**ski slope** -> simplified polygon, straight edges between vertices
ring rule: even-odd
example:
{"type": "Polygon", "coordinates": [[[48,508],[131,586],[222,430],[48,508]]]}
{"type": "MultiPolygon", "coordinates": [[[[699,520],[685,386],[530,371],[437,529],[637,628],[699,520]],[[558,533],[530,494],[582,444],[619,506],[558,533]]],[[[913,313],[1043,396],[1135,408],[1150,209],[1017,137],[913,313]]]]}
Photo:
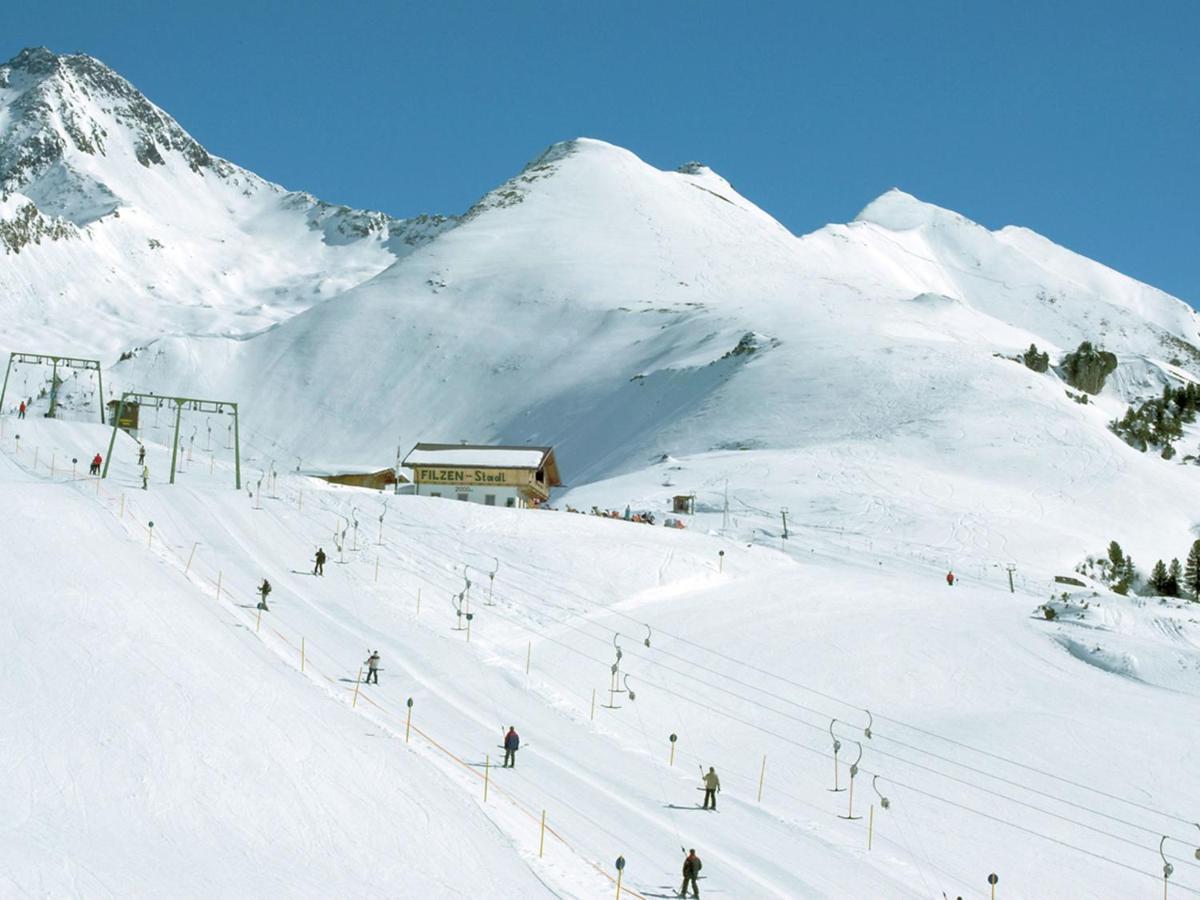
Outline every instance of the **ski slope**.
{"type": "MultiPolygon", "coordinates": [[[[1154,888],[1157,833],[1196,837],[1160,811],[1187,812],[1199,798],[1186,766],[1195,746],[1184,723],[1196,710],[1195,609],[1163,609],[1104,595],[1105,623],[1047,623],[1032,616],[1043,586],[1012,594],[995,579],[966,572],[953,590],[925,566],[888,554],[847,557],[829,542],[786,553],[712,536],[558,512],[512,511],[327,486],[296,475],[280,475],[257,498],[231,489],[225,466],[195,465],[167,487],[167,448],[148,443],[154,485],[139,489],[132,441],[122,436],[106,482],[50,475],[45,456],[89,458],[108,435],[99,425],[8,419],[3,445],[7,540],[56,565],[19,567],[18,596],[62,598],[67,614],[38,601],[16,604],[3,649],[6,683],[32,687],[7,715],[12,753],[42,767],[7,785],[9,801],[46,829],[5,844],[18,890],[72,895],[319,896],[372,884],[390,893],[402,882],[437,895],[471,892],[605,896],[617,854],[628,859],[623,886],[645,897],[673,889],[684,845],[705,859],[704,893],[721,896],[985,896],[987,872],[1000,872],[1006,896],[1131,896],[1154,888]],[[1063,647],[1067,638],[1184,666],[1168,688],[1079,659],[1063,647]],[[875,802],[873,847],[866,850],[866,820],[846,820],[848,793],[834,793],[829,724],[838,717],[840,787],[862,743],[853,813],[875,802]],[[525,742],[515,770],[488,770],[489,798],[483,803],[483,763],[497,759],[502,728],[515,723],[525,742]],[[123,847],[164,848],[177,869],[109,850],[117,819],[138,829],[123,847]],[[720,813],[698,811],[697,765],[721,774],[720,813]],[[629,695],[605,708],[617,633],[629,695]],[[462,591],[470,577],[471,641],[456,626],[450,596],[462,591]],[[353,688],[368,649],[382,653],[381,684],[353,688]],[[272,580],[271,610],[256,624],[253,589],[264,574],[272,580]],[[330,553],[324,579],[309,574],[316,545],[330,553]],[[555,833],[537,859],[540,810],[555,833]],[[416,734],[404,745],[405,701],[412,697],[416,734]],[[891,808],[882,811],[870,783],[874,775],[891,808]],[[669,765],[669,733],[678,734],[674,766],[669,765]],[[1175,636],[1150,637],[1169,622],[1175,636]],[[348,534],[339,555],[333,530],[348,534]]],[[[1184,843],[1169,844],[1177,890],[1200,889],[1200,873],[1184,843]]]]}
{"type": "Polygon", "coordinates": [[[64,381],[58,420],[46,420],[49,369],[17,364],[0,415],[0,528],[14,571],[0,621],[6,783],[1,893],[36,896],[328,897],[357,893],[612,896],[617,855],[627,858],[622,888],[644,898],[671,894],[686,846],[704,858],[704,894],[735,897],[983,897],[995,871],[1004,897],[1136,897],[1161,888],[1160,842],[1174,868],[1170,896],[1198,893],[1194,726],[1200,682],[1197,605],[1054,582],[1116,539],[1146,573],[1155,559],[1184,558],[1197,533],[1196,425],[1187,426],[1175,460],[1133,450],[1107,428],[1131,403],[1200,378],[1200,326],[1188,305],[1016,226],[991,229],[892,189],[846,223],[795,236],[703,164],[662,172],[623,148],[585,137],[555,144],[461,215],[397,220],[287,191],[210,154],[123,78],[89,57],[28,50],[0,68],[0,349],[100,358],[107,391],[88,373],[64,381]],[[513,511],[331,487],[310,475],[388,467],[415,442],[553,445],[566,485],[546,511],[513,511]],[[96,409],[126,389],[239,403],[244,487],[233,490],[231,422],[183,410],[179,483],[169,487],[171,413],[142,408],[152,487],[141,491],[133,441],[121,434],[107,480],[79,476],[109,438],[96,409]],[[1116,354],[1119,368],[1085,405],[1055,369],[1036,373],[1012,358],[1034,342],[1056,362],[1085,339],[1116,354]],[[632,508],[664,519],[675,494],[695,494],[696,512],[679,531],[566,512],[632,508]],[[514,770],[494,771],[502,729],[515,723],[526,742],[514,770]],[[699,766],[721,774],[720,813],[697,810],[699,766]],[[355,685],[360,664],[376,648],[384,660],[379,686],[355,685]],[[252,590],[266,576],[276,586],[261,620],[252,590]],[[330,554],[323,579],[308,574],[316,546],[330,554]],[[454,609],[470,596],[470,641],[454,609]],[[19,397],[34,398],[28,420],[13,418],[19,397]],[[622,690],[608,695],[618,646],[622,690]],[[853,801],[845,788],[862,745],[853,801]]]}

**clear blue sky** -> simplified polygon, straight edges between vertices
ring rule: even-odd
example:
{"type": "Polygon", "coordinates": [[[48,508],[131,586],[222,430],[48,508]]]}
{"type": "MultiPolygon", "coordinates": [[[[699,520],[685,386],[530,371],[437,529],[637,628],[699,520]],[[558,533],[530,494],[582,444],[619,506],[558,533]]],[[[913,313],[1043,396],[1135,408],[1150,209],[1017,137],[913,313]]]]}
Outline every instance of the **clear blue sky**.
{"type": "Polygon", "coordinates": [[[336,202],[403,215],[460,212],[553,141],[584,135],[622,144],[659,168],[703,160],[797,234],[852,217],[871,199],[894,185],[993,227],[1018,223],[1196,304],[1200,302],[1200,1],[1055,2],[853,2],[541,2],[361,2],[45,2],[7,1],[0,26],[0,60],[30,45],[91,53],[116,68],[214,152],[282,184],[336,202]]]}

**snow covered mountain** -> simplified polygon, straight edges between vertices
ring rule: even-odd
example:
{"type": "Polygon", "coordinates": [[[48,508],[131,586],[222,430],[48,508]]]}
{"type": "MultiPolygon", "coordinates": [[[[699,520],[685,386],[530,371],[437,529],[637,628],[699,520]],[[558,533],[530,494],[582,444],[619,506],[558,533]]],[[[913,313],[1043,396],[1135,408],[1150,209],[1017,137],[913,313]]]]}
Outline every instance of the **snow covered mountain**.
{"type": "MultiPolygon", "coordinates": [[[[1197,427],[1186,423],[1174,460],[1130,446],[1108,427],[1133,402],[1200,381],[1200,321],[1188,305],[1021,228],[990,229],[893,189],[849,221],[796,237],[703,164],[662,172],[618,146],[583,138],[556,144],[461,215],[406,221],[328,206],[212,157],[167,116],[95,59],[28,50],[0,68],[0,348],[102,357],[107,387],[239,400],[252,500],[227,490],[229,454],[188,411],[184,428],[199,439],[175,488],[158,490],[170,456],[165,422],[143,425],[156,487],[141,492],[130,440],[119,438],[111,480],[95,487],[65,480],[62,460],[88,458],[108,434],[96,424],[0,419],[0,489],[12,512],[3,532],[21,560],[42,558],[78,539],[60,523],[82,521],[94,539],[48,575],[29,567],[16,582],[23,597],[46,583],[71,601],[63,643],[90,666],[119,669],[130,624],[86,596],[111,558],[150,592],[133,594],[131,625],[164,644],[134,655],[129,691],[169,666],[173,648],[194,634],[216,654],[212,672],[189,668],[187,686],[153,684],[152,703],[195,730],[179,747],[122,709],[131,738],[113,764],[130,782],[149,777],[154,797],[121,794],[127,816],[181,804],[213,847],[236,850],[221,803],[203,804],[142,758],[213,752],[201,789],[236,805],[236,755],[201,738],[235,701],[218,670],[258,673],[282,708],[238,724],[237,737],[288,757],[292,727],[326,778],[293,764],[252,794],[291,823],[274,867],[194,865],[209,896],[332,894],[354,879],[335,863],[293,877],[289,865],[317,848],[337,859],[355,812],[330,784],[351,777],[328,735],[400,741],[396,711],[412,695],[438,742],[404,757],[404,777],[446,776],[414,795],[380,794],[382,815],[462,816],[467,843],[511,876],[514,897],[537,880],[557,895],[606,895],[612,858],[640,850],[634,890],[661,896],[654,865],[694,838],[712,847],[711,885],[734,896],[977,896],[994,866],[1014,896],[1124,896],[1156,877],[1158,836],[1172,833],[1173,890],[1200,890],[1177,833],[1200,796],[1189,770],[1200,647],[1191,605],[1113,593],[1074,568],[1118,539],[1145,572],[1155,558],[1185,557],[1197,533],[1197,427]],[[392,464],[397,444],[461,440],[553,444],[569,489],[554,506],[667,510],[672,495],[695,493],[697,510],[684,533],[586,517],[474,508],[417,497],[390,498],[315,485],[300,472],[392,464]],[[536,725],[537,777],[512,774],[522,814],[479,806],[486,823],[438,796],[468,789],[509,713],[536,725]],[[861,823],[842,821],[845,793],[828,793],[830,740],[868,743],[865,767],[899,803],[880,823],[887,847],[864,856],[861,823]],[[323,648],[321,665],[350,683],[365,642],[398,663],[377,707],[327,721],[322,702],[353,703],[339,680],[291,670],[302,638],[323,648]],[[729,771],[735,813],[699,827],[689,821],[691,781],[656,756],[677,729],[688,760],[729,771]],[[588,690],[608,685],[614,631],[636,636],[626,660],[638,704],[589,715],[588,690]],[[478,608],[472,644],[450,644],[448,597],[497,576],[497,607],[478,608]],[[1070,385],[1061,360],[1084,341],[1115,355],[1116,367],[1095,395],[1070,385]],[[543,807],[565,816],[570,849],[542,863],[530,824],[543,807]],[[326,582],[295,568],[333,526],[346,558],[326,582]],[[247,594],[265,571],[276,572],[280,606],[260,632],[247,594]],[[155,597],[175,589],[187,610],[185,631],[164,627],[155,597]],[[320,785],[308,817],[286,782],[304,776],[320,785]],[[768,753],[779,793],[752,804],[768,753]],[[866,706],[885,719],[874,738],[864,732],[866,706]],[[1032,343],[1049,357],[1042,368],[1019,358],[1032,343]],[[378,516],[378,544],[358,536],[378,516]],[[1152,734],[1153,760],[1133,766],[1152,734]],[[235,598],[210,595],[222,577],[235,598]],[[1062,575],[1084,585],[1065,597],[1062,575]]],[[[78,790],[96,810],[110,795],[92,779],[54,776],[106,755],[55,725],[62,700],[34,708],[16,750],[61,741],[65,763],[10,789],[6,806],[78,790]]],[[[51,891],[90,893],[83,871],[113,871],[144,896],[171,891],[161,874],[49,833],[10,852],[71,860],[51,891]]],[[[45,616],[22,605],[0,653],[20,683],[37,682],[37,660],[57,647],[45,616]]],[[[479,889],[479,871],[440,881],[455,856],[405,819],[426,891],[479,889]]],[[[175,834],[142,827],[138,839],[178,851],[175,834]]],[[[44,374],[30,368],[15,383],[32,396],[44,374]]],[[[385,757],[359,747],[354,760],[382,768],[385,757]]],[[[51,819],[82,827],[67,803],[51,819]]],[[[369,883],[387,891],[395,866],[369,883]]]]}
{"type": "MultiPolygon", "coordinates": [[[[797,238],[701,163],[661,172],[621,148],[586,138],[556,144],[461,215],[408,222],[327,206],[304,194],[290,193],[210,154],[120,77],[90,57],[26,50],[0,70],[0,159],[9,241],[0,271],[0,349],[50,346],[122,360],[109,372],[109,386],[239,399],[255,433],[269,435],[276,454],[318,467],[388,465],[398,443],[468,439],[553,444],[571,487],[641,474],[704,494],[732,480],[749,507],[830,510],[805,473],[840,469],[839,504],[885,493],[904,529],[948,559],[1013,552],[1008,537],[976,534],[977,547],[960,547],[961,521],[998,495],[1021,497],[1033,469],[1085,485],[1117,477],[1130,496],[1153,494],[1164,478],[1179,504],[1136,512],[1106,504],[1085,519],[1095,530],[1060,545],[1025,530],[1034,566],[1061,569],[1138,514],[1144,526],[1167,520],[1180,541],[1190,532],[1193,468],[1133,451],[1106,428],[1129,402],[1195,380],[1200,368],[1200,323],[1188,305],[1017,227],[993,231],[894,189],[850,221],[797,238]],[[1032,372],[1016,356],[1034,343],[1056,363],[1084,340],[1115,354],[1118,364],[1101,393],[1085,405],[1056,369],[1032,372]],[[906,499],[915,467],[936,486],[906,499]]],[[[1056,500],[1010,504],[1017,519],[1034,509],[1056,535],[1076,528],[1078,497],[1062,491],[1056,500]]],[[[627,486],[572,493],[567,501],[625,505],[627,486]]]]}
{"type": "Polygon", "coordinates": [[[400,221],[383,214],[333,206],[304,193],[288,191],[207,152],[180,125],[109,68],[87,55],[58,55],[42,48],[25,50],[0,68],[0,289],[9,323],[4,343],[22,346],[71,343],[87,333],[92,351],[107,357],[170,332],[245,335],[277,322],[372,276],[454,222],[439,216],[400,221]]]}
{"type": "MultiPolygon", "coordinates": [[[[944,501],[934,513],[927,497],[915,497],[895,516],[952,560],[977,551],[945,538],[993,492],[1023,497],[1030,470],[1083,471],[1096,460],[1137,459],[1122,469],[1132,495],[1154,491],[1144,478],[1178,480],[1173,497],[1192,497],[1194,471],[1134,452],[1106,429],[1130,399],[1192,380],[1200,368],[1196,312],[1181,302],[1017,228],[993,232],[897,191],[887,193],[850,222],[796,238],[703,165],[659,172],[619,147],[583,139],[556,145],[469,210],[460,224],[352,290],[245,342],[195,335],[169,335],[113,373],[140,389],[192,386],[215,396],[240,396],[279,452],[314,464],[387,465],[396,441],[482,439],[554,445],[572,487],[652,470],[660,483],[672,477],[653,468],[663,459],[687,460],[692,469],[672,483],[704,494],[732,480],[753,507],[829,509],[804,474],[834,465],[844,475],[838,501],[910,492],[913,466],[925,472],[944,501]],[[1102,345],[1121,361],[1103,393],[1086,406],[1053,370],[1037,374],[1013,359],[1034,342],[1057,362],[1084,340],[1102,345]]],[[[1029,532],[1031,555],[1047,568],[1071,564],[1133,512],[1108,507],[1089,519],[1098,533],[1078,536],[1067,557],[1029,532]]],[[[619,488],[570,495],[567,501],[603,505],[663,501],[619,488]]],[[[1074,497],[1033,506],[1055,532],[1075,528],[1074,497]]],[[[1189,499],[1173,524],[1182,541],[1190,527],[1189,499]]],[[[993,533],[979,553],[995,555],[1003,549],[993,533]]],[[[1107,462],[1091,474],[1109,479],[1107,462]]]]}

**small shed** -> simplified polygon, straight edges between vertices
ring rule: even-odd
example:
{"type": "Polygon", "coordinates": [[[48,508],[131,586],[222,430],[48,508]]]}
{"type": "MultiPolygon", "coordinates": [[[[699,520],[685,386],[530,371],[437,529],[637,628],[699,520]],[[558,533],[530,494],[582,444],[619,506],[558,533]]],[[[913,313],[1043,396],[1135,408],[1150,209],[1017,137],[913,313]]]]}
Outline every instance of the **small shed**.
{"type": "MultiPolygon", "coordinates": [[[[335,474],[320,476],[325,481],[335,484],[381,490],[397,483],[397,476],[395,470],[390,467],[376,472],[335,474]]],[[[408,481],[401,476],[399,482],[408,481]]]]}
{"type": "Polygon", "coordinates": [[[679,514],[695,515],[695,494],[677,495],[673,497],[672,512],[679,514]]]}
{"type": "Polygon", "coordinates": [[[562,486],[553,448],[499,445],[417,443],[401,464],[412,470],[416,494],[423,496],[444,497],[486,505],[519,508],[538,506],[549,499],[551,487],[562,486]]]}

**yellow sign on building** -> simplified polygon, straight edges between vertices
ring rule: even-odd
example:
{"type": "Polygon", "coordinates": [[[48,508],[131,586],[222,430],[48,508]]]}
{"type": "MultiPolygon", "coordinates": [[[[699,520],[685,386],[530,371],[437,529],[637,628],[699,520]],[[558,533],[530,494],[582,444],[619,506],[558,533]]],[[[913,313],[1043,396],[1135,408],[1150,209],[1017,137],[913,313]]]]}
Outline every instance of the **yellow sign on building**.
{"type": "Polygon", "coordinates": [[[420,467],[414,469],[414,482],[423,483],[478,485],[506,485],[517,486],[529,484],[533,479],[533,471],[527,470],[435,468],[420,467]]]}

